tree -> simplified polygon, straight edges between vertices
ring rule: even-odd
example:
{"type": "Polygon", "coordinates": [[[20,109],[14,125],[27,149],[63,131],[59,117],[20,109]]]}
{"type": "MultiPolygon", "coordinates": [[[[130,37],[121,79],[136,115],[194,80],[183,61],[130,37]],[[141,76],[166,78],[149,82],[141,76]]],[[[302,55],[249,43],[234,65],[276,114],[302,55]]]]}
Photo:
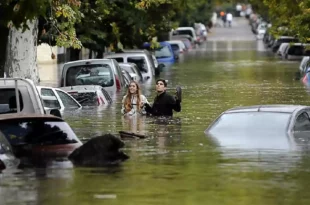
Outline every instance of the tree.
{"type": "Polygon", "coordinates": [[[36,62],[36,53],[38,29],[38,17],[44,17],[51,33],[52,38],[54,38],[58,46],[72,47],[81,48],[81,43],[76,37],[74,24],[79,21],[81,14],[78,10],[80,3],[78,0],[25,0],[21,1],[11,0],[6,0],[0,4],[1,19],[0,22],[0,28],[5,31],[2,35],[0,45],[7,45],[0,48],[0,54],[4,54],[0,59],[0,75],[4,76],[4,71],[8,77],[22,77],[29,78],[36,82],[39,80],[36,62]]]}
{"type": "Polygon", "coordinates": [[[275,35],[282,35],[283,33],[297,36],[301,41],[305,42],[309,39],[310,35],[310,4],[310,0],[266,0],[262,1],[258,0],[249,0],[255,10],[259,14],[263,14],[270,20],[272,24],[272,28],[271,32],[275,35]],[[280,27],[285,27],[289,30],[283,30],[277,29],[280,27]]]}

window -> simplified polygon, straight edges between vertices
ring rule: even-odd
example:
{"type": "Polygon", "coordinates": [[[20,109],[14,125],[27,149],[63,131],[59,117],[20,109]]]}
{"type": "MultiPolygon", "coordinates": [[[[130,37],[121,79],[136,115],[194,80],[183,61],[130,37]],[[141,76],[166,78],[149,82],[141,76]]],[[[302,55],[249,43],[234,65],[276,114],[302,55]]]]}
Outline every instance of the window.
{"type": "MultiPolygon", "coordinates": [[[[16,113],[17,111],[17,105],[15,93],[15,88],[4,88],[6,89],[1,89],[0,94],[0,114],[11,113],[16,113]]],[[[18,91],[19,93],[20,109],[22,112],[23,108],[23,99],[20,91],[18,91]]]]}
{"type": "Polygon", "coordinates": [[[171,46],[174,52],[175,51],[179,51],[180,49],[178,44],[171,44],[171,46]]]}
{"type": "Polygon", "coordinates": [[[294,127],[294,131],[310,131],[310,122],[309,115],[305,112],[301,113],[296,119],[296,121],[294,127]]]}
{"type": "Polygon", "coordinates": [[[116,58],[112,58],[114,59],[119,63],[123,63],[124,61],[125,60],[121,57],[114,57],[116,58]]]}
{"type": "Polygon", "coordinates": [[[109,87],[114,85],[114,79],[113,72],[110,65],[108,64],[88,64],[84,65],[74,66],[68,68],[66,76],[66,86],[85,85],[99,85],[103,87],[109,87]]]}
{"type": "Polygon", "coordinates": [[[29,118],[25,119],[21,119],[7,120],[1,122],[0,127],[0,131],[5,137],[12,147],[25,144],[53,145],[77,143],[78,141],[77,137],[67,123],[62,121],[54,121],[49,119],[41,118],[29,118]]]}
{"type": "Polygon", "coordinates": [[[79,108],[80,106],[67,94],[61,91],[57,90],[56,91],[60,98],[65,108],[79,108]]]}
{"type": "Polygon", "coordinates": [[[41,96],[43,101],[44,107],[56,109],[60,109],[61,107],[59,102],[53,90],[52,89],[42,88],[41,91],[41,96]]]}
{"type": "Polygon", "coordinates": [[[41,91],[41,95],[44,96],[55,96],[55,95],[52,89],[50,89],[42,88],[41,91]]]}
{"type": "Polygon", "coordinates": [[[148,68],[147,63],[145,57],[141,56],[142,57],[128,57],[127,61],[131,63],[133,63],[137,65],[137,66],[141,72],[146,73],[148,72],[148,68]]]}
{"type": "Polygon", "coordinates": [[[172,56],[172,54],[168,46],[164,46],[159,48],[158,47],[155,51],[155,54],[156,58],[167,58],[172,56]]]}

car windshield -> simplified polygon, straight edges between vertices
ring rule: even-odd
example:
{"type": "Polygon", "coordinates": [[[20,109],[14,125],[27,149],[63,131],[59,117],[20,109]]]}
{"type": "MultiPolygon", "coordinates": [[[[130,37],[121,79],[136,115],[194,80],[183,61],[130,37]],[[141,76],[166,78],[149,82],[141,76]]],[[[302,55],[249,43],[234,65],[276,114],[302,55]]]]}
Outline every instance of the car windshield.
{"type": "Polygon", "coordinates": [[[110,65],[108,64],[90,64],[86,65],[82,65],[69,67],[67,71],[66,80],[66,86],[85,85],[99,85],[103,87],[109,87],[114,85],[113,71],[112,70],[110,65]]]}
{"type": "Polygon", "coordinates": [[[175,35],[191,35],[189,36],[193,37],[193,33],[192,30],[177,30],[172,34],[175,35]]]}
{"type": "Polygon", "coordinates": [[[211,128],[210,131],[238,131],[238,130],[251,133],[258,130],[263,129],[264,131],[275,130],[279,130],[285,132],[287,129],[291,114],[289,113],[266,112],[245,112],[241,113],[231,113],[223,114],[211,128]]]}
{"type": "Polygon", "coordinates": [[[179,51],[180,49],[178,44],[171,44],[172,49],[175,51],[179,51]]]}
{"type": "Polygon", "coordinates": [[[159,48],[158,47],[155,51],[155,54],[156,58],[164,58],[171,57],[172,55],[172,54],[168,46],[163,46],[159,48]]]}
{"type": "Polygon", "coordinates": [[[128,63],[132,63],[136,64],[140,71],[144,73],[147,73],[148,72],[148,68],[147,63],[145,57],[141,56],[137,57],[128,57],[127,60],[128,63]]]}
{"type": "Polygon", "coordinates": [[[62,121],[58,121],[46,120],[43,118],[35,118],[33,119],[20,119],[6,120],[1,122],[0,127],[0,131],[6,138],[12,146],[15,146],[25,144],[55,145],[56,144],[66,144],[77,143],[78,140],[75,134],[67,123],[62,121]]]}

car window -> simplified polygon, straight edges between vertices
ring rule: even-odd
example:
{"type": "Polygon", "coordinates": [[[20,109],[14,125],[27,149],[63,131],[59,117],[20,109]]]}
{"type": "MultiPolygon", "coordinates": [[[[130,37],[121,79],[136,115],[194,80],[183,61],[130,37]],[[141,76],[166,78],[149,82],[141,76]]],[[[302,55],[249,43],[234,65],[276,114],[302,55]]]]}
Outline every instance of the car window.
{"type": "Polygon", "coordinates": [[[81,65],[69,67],[67,71],[66,78],[66,86],[87,85],[99,85],[103,87],[109,87],[114,85],[114,73],[112,70],[111,66],[108,64],[87,64],[85,65],[81,65]]]}
{"type": "Polygon", "coordinates": [[[133,63],[137,65],[137,66],[141,72],[146,73],[148,72],[148,68],[147,63],[145,57],[141,56],[142,57],[128,57],[127,61],[131,63],[133,63]]]}
{"type": "Polygon", "coordinates": [[[178,44],[171,44],[172,49],[175,51],[179,51],[180,49],[178,44]]]}
{"type": "MultiPolygon", "coordinates": [[[[6,88],[4,89],[0,89],[0,114],[11,113],[16,113],[17,111],[17,105],[15,92],[15,88],[6,88]]],[[[22,112],[23,108],[23,99],[20,91],[18,91],[19,93],[20,109],[22,112]]]]}
{"type": "Polygon", "coordinates": [[[52,89],[42,88],[41,90],[41,94],[43,102],[44,107],[50,108],[59,109],[61,108],[60,104],[55,94],[52,89]]]}
{"type": "Polygon", "coordinates": [[[305,112],[304,112],[300,114],[296,119],[294,127],[294,131],[310,131],[310,122],[309,115],[305,112]]]}
{"type": "Polygon", "coordinates": [[[0,132],[2,132],[7,140],[13,147],[16,146],[26,144],[54,145],[55,144],[67,144],[79,142],[76,136],[70,127],[66,122],[60,121],[53,121],[49,119],[39,118],[33,118],[35,119],[29,118],[31,119],[20,119],[6,120],[1,122],[0,127],[0,132]]]}
{"type": "Polygon", "coordinates": [[[117,62],[122,63],[124,62],[124,58],[120,57],[113,57],[113,60],[114,58],[117,62]]]}
{"type": "Polygon", "coordinates": [[[80,107],[79,104],[78,104],[67,94],[61,91],[57,90],[56,91],[60,98],[65,108],[78,108],[80,107]]]}
{"type": "Polygon", "coordinates": [[[177,30],[172,34],[175,35],[191,35],[189,36],[193,37],[193,31],[191,30],[177,30]]]}
{"type": "Polygon", "coordinates": [[[55,95],[52,89],[42,88],[41,91],[41,95],[44,96],[55,96],[55,95]]]}
{"type": "Polygon", "coordinates": [[[125,85],[125,80],[123,76],[121,67],[119,65],[115,60],[114,63],[116,69],[116,73],[119,78],[120,82],[121,80],[122,85],[125,85]]]}
{"type": "Polygon", "coordinates": [[[220,131],[218,132],[227,131],[233,131],[233,130],[245,132],[249,132],[249,133],[261,130],[264,131],[277,130],[282,132],[286,132],[289,122],[291,114],[287,113],[259,112],[245,112],[243,113],[231,113],[223,114],[213,125],[210,129],[210,131],[220,131]]]}
{"type": "Polygon", "coordinates": [[[161,46],[161,47],[156,49],[155,52],[156,59],[157,58],[164,58],[171,57],[172,55],[172,54],[168,46],[161,46]]]}

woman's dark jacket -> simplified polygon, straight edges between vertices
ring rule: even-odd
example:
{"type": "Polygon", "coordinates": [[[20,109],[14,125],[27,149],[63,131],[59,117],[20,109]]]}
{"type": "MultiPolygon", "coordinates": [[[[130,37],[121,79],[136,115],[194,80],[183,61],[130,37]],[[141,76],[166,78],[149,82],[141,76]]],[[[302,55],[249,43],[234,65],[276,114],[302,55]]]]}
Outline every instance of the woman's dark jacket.
{"type": "Polygon", "coordinates": [[[175,112],[180,112],[181,110],[181,106],[180,101],[175,99],[174,97],[169,94],[165,92],[163,92],[155,97],[153,105],[151,107],[149,104],[145,104],[145,109],[147,113],[152,115],[155,116],[173,116],[173,110],[177,111],[175,112]]]}

